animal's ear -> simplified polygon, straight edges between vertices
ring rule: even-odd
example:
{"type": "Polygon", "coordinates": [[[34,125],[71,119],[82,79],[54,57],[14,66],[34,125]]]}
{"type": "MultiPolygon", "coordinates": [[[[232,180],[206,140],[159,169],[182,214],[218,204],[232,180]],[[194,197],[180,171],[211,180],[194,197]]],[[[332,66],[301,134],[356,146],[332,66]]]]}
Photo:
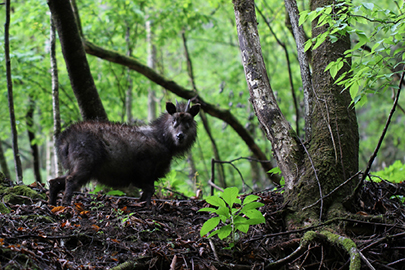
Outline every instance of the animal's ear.
{"type": "Polygon", "coordinates": [[[167,112],[171,115],[175,113],[176,113],[176,108],[174,104],[170,102],[167,102],[166,104],[166,108],[167,112]]]}
{"type": "Polygon", "coordinates": [[[196,104],[194,105],[190,108],[188,112],[194,117],[199,113],[200,109],[200,104],[196,104]]]}

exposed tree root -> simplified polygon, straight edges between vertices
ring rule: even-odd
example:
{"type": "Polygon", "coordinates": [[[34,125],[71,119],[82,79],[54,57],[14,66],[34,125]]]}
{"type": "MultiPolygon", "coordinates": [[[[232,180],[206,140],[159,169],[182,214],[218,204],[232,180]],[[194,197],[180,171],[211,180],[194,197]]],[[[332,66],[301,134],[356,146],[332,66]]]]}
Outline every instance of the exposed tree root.
{"type": "Polygon", "coordinates": [[[266,270],[275,269],[279,269],[283,266],[297,258],[306,252],[309,248],[312,243],[320,243],[325,244],[334,245],[342,249],[348,253],[350,257],[350,270],[355,270],[360,269],[361,265],[361,258],[362,258],[369,263],[367,259],[363,256],[361,256],[359,251],[355,243],[351,239],[332,233],[328,231],[323,231],[319,233],[313,231],[309,231],[304,234],[301,240],[299,247],[292,253],[284,258],[272,263],[268,264],[265,268],[266,270]]]}

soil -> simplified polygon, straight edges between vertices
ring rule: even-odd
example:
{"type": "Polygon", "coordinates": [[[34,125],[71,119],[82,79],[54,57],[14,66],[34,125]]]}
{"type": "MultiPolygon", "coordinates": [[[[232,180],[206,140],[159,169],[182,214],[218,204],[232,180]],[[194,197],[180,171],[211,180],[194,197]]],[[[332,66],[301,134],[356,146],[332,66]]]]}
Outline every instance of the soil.
{"type": "MultiPolygon", "coordinates": [[[[300,247],[301,237],[309,230],[317,232],[327,230],[331,222],[327,221],[319,225],[288,232],[283,221],[287,209],[284,205],[282,194],[275,192],[266,192],[256,193],[264,205],[260,210],[265,217],[267,223],[251,226],[247,234],[241,233],[233,248],[229,250],[230,240],[221,240],[216,236],[209,238],[200,236],[200,230],[204,222],[214,215],[197,210],[209,206],[202,200],[154,199],[150,208],[136,198],[126,197],[117,197],[76,193],[73,199],[73,205],[66,207],[55,207],[48,205],[44,195],[47,191],[39,185],[33,185],[31,189],[43,194],[43,198],[30,198],[24,195],[18,195],[26,203],[2,202],[12,211],[7,214],[0,214],[0,269],[179,269],[349,269],[349,255],[339,246],[323,242],[314,242],[305,247],[305,251],[295,258],[287,257],[300,247]],[[276,268],[270,263],[278,261],[276,268]]],[[[405,184],[378,183],[366,183],[361,192],[361,196],[353,208],[358,218],[346,217],[333,221],[342,229],[339,234],[353,240],[362,256],[360,269],[405,269],[405,212],[404,205],[400,200],[405,197],[405,184]]]]}

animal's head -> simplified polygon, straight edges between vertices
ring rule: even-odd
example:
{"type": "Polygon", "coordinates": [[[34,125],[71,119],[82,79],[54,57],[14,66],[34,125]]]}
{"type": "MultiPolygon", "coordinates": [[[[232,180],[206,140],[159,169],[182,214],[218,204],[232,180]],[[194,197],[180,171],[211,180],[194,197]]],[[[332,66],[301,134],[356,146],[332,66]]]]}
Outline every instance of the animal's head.
{"type": "Polygon", "coordinates": [[[166,103],[166,109],[169,115],[170,123],[168,123],[169,134],[171,134],[173,140],[176,146],[183,146],[187,147],[191,145],[195,140],[196,136],[196,123],[194,120],[194,118],[198,113],[200,109],[200,104],[196,104],[190,107],[190,99],[187,104],[181,103],[176,102],[176,107],[173,103],[169,102],[166,103]]]}

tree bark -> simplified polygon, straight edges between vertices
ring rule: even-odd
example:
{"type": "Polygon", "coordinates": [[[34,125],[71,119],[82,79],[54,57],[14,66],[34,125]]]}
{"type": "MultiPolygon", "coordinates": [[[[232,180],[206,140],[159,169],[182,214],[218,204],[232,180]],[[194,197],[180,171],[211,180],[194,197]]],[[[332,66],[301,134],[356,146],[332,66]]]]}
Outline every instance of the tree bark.
{"type": "Polygon", "coordinates": [[[55,144],[58,137],[61,131],[61,124],[59,104],[59,89],[58,72],[56,56],[55,48],[56,34],[54,22],[51,15],[50,24],[50,43],[51,47],[50,52],[51,67],[52,85],[52,96],[53,118],[54,129],[53,134],[54,150],[53,159],[55,166],[55,174],[57,175],[52,175],[53,178],[57,177],[62,175],[62,166],[59,160],[57,153],[57,148],[55,144]]]}
{"type": "MultiPolygon", "coordinates": [[[[201,108],[207,113],[214,117],[221,119],[232,127],[243,140],[258,160],[268,160],[266,156],[258,146],[248,132],[234,116],[227,110],[221,110],[216,106],[205,102],[201,96],[196,96],[195,92],[184,88],[173,81],[167,79],[157,73],[152,69],[134,59],[113,51],[110,51],[95,45],[88,41],[85,41],[85,49],[88,54],[104,59],[108,61],[129,67],[129,68],[138,72],[157,84],[177,95],[185,99],[191,99],[195,102],[201,104],[201,108]]],[[[274,167],[268,162],[264,162],[260,164],[266,173],[274,167]]],[[[269,179],[278,184],[280,180],[279,176],[267,174],[269,179]]]]}
{"type": "MultiPolygon", "coordinates": [[[[306,168],[314,166],[320,183],[314,181],[314,172],[307,169],[297,187],[295,194],[307,192],[310,199],[314,200],[314,190],[319,190],[318,185],[320,184],[322,196],[331,191],[353,175],[357,173],[358,169],[359,136],[355,109],[351,105],[352,100],[349,92],[344,90],[343,86],[336,85],[329,72],[324,71],[328,64],[344,56],[344,52],[350,49],[351,44],[349,35],[339,37],[338,41],[332,43],[328,39],[312,52],[312,58],[313,76],[312,81],[314,90],[313,99],[310,110],[311,122],[311,140],[308,149],[312,161],[306,160],[306,168]]],[[[345,195],[350,194],[357,181],[351,181],[325,200],[324,210],[326,211],[333,202],[341,202],[345,195]]],[[[312,0],[311,10],[333,4],[335,0],[312,0]]],[[[316,19],[312,25],[312,37],[316,37],[327,30],[327,25],[319,27],[316,19]]],[[[344,72],[349,71],[351,63],[349,58],[349,62],[340,70],[336,77],[337,78],[344,72]]],[[[302,205],[302,197],[300,202],[296,205],[302,205]]]]}
{"type": "Polygon", "coordinates": [[[273,154],[284,176],[287,189],[293,189],[292,184],[300,173],[298,169],[301,165],[302,157],[300,154],[301,146],[298,138],[295,132],[285,118],[278,106],[277,102],[270,85],[262,55],[255,12],[254,0],[234,0],[233,2],[242,60],[253,107],[260,123],[272,145],[273,150],[273,154]]]}
{"type": "MultiPolygon", "coordinates": [[[[306,124],[309,139],[304,145],[293,131],[278,107],[268,80],[267,74],[262,57],[253,0],[233,0],[234,7],[243,64],[250,93],[257,117],[272,144],[274,155],[285,179],[286,186],[285,199],[294,213],[286,219],[290,226],[301,225],[304,221],[308,222],[317,221],[325,212],[332,215],[338,213],[331,210],[343,210],[342,204],[344,197],[353,188],[355,181],[340,185],[347,179],[356,174],[358,167],[358,131],[356,115],[354,108],[350,107],[351,101],[350,94],[334,83],[333,79],[328,72],[324,72],[326,66],[332,61],[343,56],[344,51],[350,48],[349,36],[343,36],[335,43],[325,42],[313,52],[313,76],[312,85],[305,86],[313,93],[307,93],[306,98],[312,95],[313,99],[309,104],[309,110],[306,114],[309,118],[306,124]],[[338,187],[339,189],[325,199],[323,197],[338,187]]],[[[286,0],[286,6],[289,11],[295,34],[298,50],[303,46],[298,24],[298,9],[290,6],[293,1],[286,0]]],[[[332,4],[334,0],[314,0],[312,9],[332,4]]],[[[327,26],[319,27],[315,21],[313,27],[313,37],[325,32],[327,26]]],[[[308,65],[302,48],[300,65],[308,65]]],[[[308,71],[302,72],[303,81],[310,82],[308,71]]],[[[348,71],[350,63],[339,72],[348,71]]]]}
{"type": "MultiPolygon", "coordinates": [[[[131,77],[131,73],[129,68],[126,69],[127,75],[128,87],[126,91],[125,107],[127,119],[128,124],[133,122],[132,107],[132,101],[133,93],[132,95],[133,86],[133,82],[131,77]]],[[[127,47],[127,55],[129,58],[132,54],[132,45],[130,39],[130,32],[131,28],[127,23],[126,30],[126,34],[125,38],[127,47]]]]}
{"type": "Polygon", "coordinates": [[[298,26],[299,18],[299,13],[297,5],[295,0],[285,0],[285,5],[292,28],[292,30],[296,43],[298,58],[300,65],[300,69],[302,81],[304,97],[305,128],[305,139],[309,141],[311,134],[311,124],[310,109],[312,102],[313,91],[312,86],[312,82],[311,75],[309,67],[309,61],[304,49],[304,44],[306,40],[305,33],[302,26],[298,26]]]}
{"type": "Polygon", "coordinates": [[[0,139],[0,162],[1,170],[4,174],[7,179],[10,179],[10,172],[7,163],[4,153],[2,145],[2,141],[0,139]]]}
{"type": "MultiPolygon", "coordinates": [[[[155,69],[156,57],[156,49],[154,44],[153,43],[153,35],[152,24],[153,24],[151,19],[146,20],[146,31],[147,37],[146,39],[148,51],[148,55],[147,64],[149,68],[154,69],[155,69]]],[[[155,90],[153,89],[153,85],[151,81],[149,88],[148,89],[148,122],[150,122],[156,119],[156,111],[155,90]]]]}
{"type": "Polygon", "coordinates": [[[107,115],[100,99],[91,74],[75,17],[72,7],[69,0],[48,0],[48,4],[59,35],[62,49],[72,88],[78,102],[82,117],[86,120],[93,119],[107,120],[107,115]]]}

